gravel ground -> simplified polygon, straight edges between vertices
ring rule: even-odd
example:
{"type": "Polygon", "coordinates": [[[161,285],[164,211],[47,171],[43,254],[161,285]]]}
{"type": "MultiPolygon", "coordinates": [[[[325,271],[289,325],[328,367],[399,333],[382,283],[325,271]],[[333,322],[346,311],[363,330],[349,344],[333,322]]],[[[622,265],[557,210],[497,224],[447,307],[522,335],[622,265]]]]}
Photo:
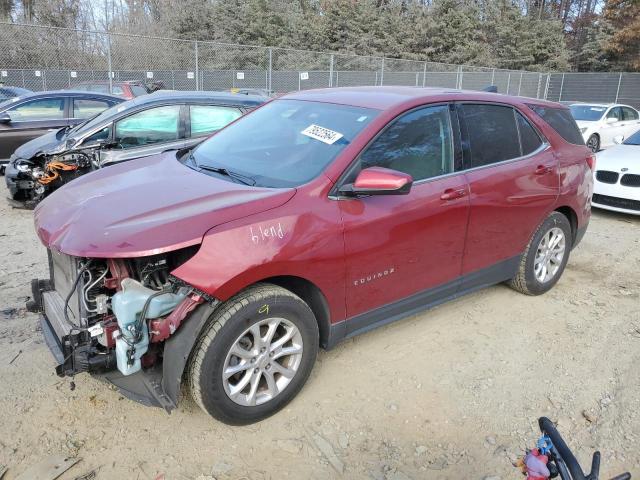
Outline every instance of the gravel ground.
{"type": "MultiPolygon", "coordinates": [[[[0,267],[0,448],[0,463],[11,467],[4,479],[12,479],[45,455],[60,453],[82,457],[82,461],[59,478],[69,480],[96,468],[98,479],[156,479],[162,473],[166,479],[189,479],[362,478],[388,480],[425,479],[522,479],[512,462],[537,440],[536,418],[542,414],[559,421],[560,429],[583,463],[595,448],[603,452],[603,479],[627,469],[640,474],[640,229],[640,218],[595,211],[585,241],[572,253],[566,272],[556,288],[542,297],[527,297],[498,285],[345,342],[330,352],[321,352],[308,384],[288,408],[266,421],[247,427],[228,427],[203,414],[187,395],[173,414],[135,404],[86,374],[75,377],[76,389],[71,392],[69,380],[55,377],[52,360],[39,331],[37,316],[23,311],[30,278],[46,276],[46,253],[34,234],[31,211],[13,210],[0,200],[0,250],[4,253],[0,267]]],[[[7,195],[2,185],[0,199],[7,195]]]]}

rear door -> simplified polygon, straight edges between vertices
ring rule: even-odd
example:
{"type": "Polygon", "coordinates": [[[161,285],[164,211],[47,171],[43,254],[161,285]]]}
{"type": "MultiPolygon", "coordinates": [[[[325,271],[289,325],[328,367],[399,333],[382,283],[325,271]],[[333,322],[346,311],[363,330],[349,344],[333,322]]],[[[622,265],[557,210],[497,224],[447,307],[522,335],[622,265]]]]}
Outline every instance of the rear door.
{"type": "Polygon", "coordinates": [[[185,142],[184,112],[187,105],[161,105],[138,111],[115,121],[112,127],[113,131],[110,135],[115,146],[109,149],[100,150],[100,164],[103,166],[127,160],[154,155],[167,150],[184,148],[185,142]]]}
{"type": "Polygon", "coordinates": [[[8,159],[17,148],[27,142],[46,133],[52,129],[58,129],[68,124],[68,103],[66,97],[52,97],[42,98],[16,102],[16,104],[5,111],[11,119],[9,123],[0,124],[0,159],[8,159]]]}
{"type": "Polygon", "coordinates": [[[339,205],[343,221],[347,278],[346,304],[348,316],[352,318],[347,328],[349,332],[358,330],[455,292],[460,271],[469,206],[468,188],[464,173],[457,171],[462,159],[460,150],[457,125],[452,126],[450,106],[445,104],[421,107],[398,117],[360,154],[345,183],[351,183],[361,169],[376,166],[397,170],[412,175],[414,183],[409,194],[340,199],[339,205]],[[375,311],[384,305],[388,308],[375,311]]]}
{"type": "Polygon", "coordinates": [[[554,204],[559,192],[559,178],[558,161],[547,142],[522,113],[508,105],[466,103],[458,105],[465,156],[466,175],[470,188],[470,215],[463,261],[463,274],[467,276],[463,288],[504,280],[505,272],[515,268],[532,234],[554,204]]]}
{"type": "Polygon", "coordinates": [[[624,138],[626,139],[640,129],[640,116],[638,112],[634,109],[630,107],[625,106],[620,108],[622,108],[623,116],[623,120],[622,125],[624,128],[624,138]]]}

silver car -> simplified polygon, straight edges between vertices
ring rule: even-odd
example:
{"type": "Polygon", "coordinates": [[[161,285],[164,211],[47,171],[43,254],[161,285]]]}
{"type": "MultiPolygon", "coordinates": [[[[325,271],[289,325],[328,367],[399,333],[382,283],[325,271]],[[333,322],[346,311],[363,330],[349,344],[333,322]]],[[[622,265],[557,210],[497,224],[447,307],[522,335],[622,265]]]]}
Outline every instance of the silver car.
{"type": "Polygon", "coordinates": [[[192,148],[211,134],[269,99],[265,97],[233,94],[224,92],[194,92],[160,91],[121,103],[72,128],[65,128],[50,132],[19,147],[11,157],[5,176],[10,195],[10,201],[16,206],[32,207],[48,194],[73,179],[90,171],[125,161],[157,154],[167,150],[192,148]]]}

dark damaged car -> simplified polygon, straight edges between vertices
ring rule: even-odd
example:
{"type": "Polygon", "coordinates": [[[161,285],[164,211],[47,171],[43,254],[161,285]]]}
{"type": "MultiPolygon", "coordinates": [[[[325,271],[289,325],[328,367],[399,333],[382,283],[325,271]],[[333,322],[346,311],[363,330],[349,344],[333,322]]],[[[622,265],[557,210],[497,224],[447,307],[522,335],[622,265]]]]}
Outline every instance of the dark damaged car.
{"type": "Polygon", "coordinates": [[[208,136],[269,99],[261,97],[235,95],[222,92],[190,92],[158,91],[117,105],[73,128],[66,127],[46,134],[23,145],[14,152],[6,169],[5,177],[10,196],[9,200],[14,206],[31,208],[53,191],[72,180],[89,172],[129,160],[158,154],[164,151],[191,148],[208,136]]]}
{"type": "Polygon", "coordinates": [[[181,382],[186,381],[195,400],[206,412],[230,424],[257,422],[284,407],[300,390],[311,372],[319,346],[330,348],[341,340],[500,281],[527,295],[545,294],[560,280],[571,251],[585,234],[590,217],[594,156],[585,146],[568,109],[556,103],[487,93],[400,87],[358,87],[299,92],[269,102],[221,130],[194,149],[174,151],[96,171],[61,188],[35,208],[36,233],[49,252],[50,278],[34,281],[30,310],[44,312],[42,330],[57,360],[60,376],[87,371],[116,385],[127,397],[170,410],[176,406],[181,382]]]}

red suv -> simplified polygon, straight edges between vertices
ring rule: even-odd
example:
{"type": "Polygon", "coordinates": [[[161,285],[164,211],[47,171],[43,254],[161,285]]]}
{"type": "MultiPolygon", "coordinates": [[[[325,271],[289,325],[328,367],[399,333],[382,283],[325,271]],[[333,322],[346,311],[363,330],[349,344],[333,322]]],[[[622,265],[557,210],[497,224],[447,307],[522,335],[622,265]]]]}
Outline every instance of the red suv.
{"type": "Polygon", "coordinates": [[[546,292],[560,279],[572,249],[584,236],[589,219],[594,157],[586,147],[568,109],[559,104],[487,93],[414,88],[366,87],[297,92],[272,101],[226,127],[193,150],[178,150],[100,170],[74,181],[55,192],[35,210],[37,234],[49,250],[51,279],[34,281],[30,310],[43,312],[43,332],[58,361],[59,376],[88,371],[115,384],[126,396],[149,405],[175,409],[182,377],[186,379],[196,401],[208,413],[229,424],[253,423],[278,411],[297,394],[310,374],[319,347],[330,348],[341,340],[491,284],[506,282],[521,293],[536,295],[546,292]]]}

